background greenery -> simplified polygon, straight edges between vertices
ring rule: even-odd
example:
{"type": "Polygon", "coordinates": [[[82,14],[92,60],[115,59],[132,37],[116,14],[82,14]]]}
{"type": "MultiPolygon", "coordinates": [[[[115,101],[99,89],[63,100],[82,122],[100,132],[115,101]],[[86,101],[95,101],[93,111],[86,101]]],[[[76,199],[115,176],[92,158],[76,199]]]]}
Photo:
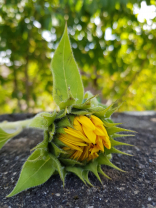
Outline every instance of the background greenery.
{"type": "Polygon", "coordinates": [[[67,19],[70,37],[75,57],[82,75],[84,85],[86,90],[90,90],[95,94],[100,94],[100,100],[105,103],[109,104],[119,98],[126,101],[119,110],[156,110],[156,20],[155,15],[148,20],[140,21],[134,9],[144,4],[151,5],[156,5],[155,0],[148,0],[143,2],[140,0],[57,0],[50,1],[38,0],[1,0],[0,3],[0,100],[0,113],[25,112],[37,112],[43,110],[50,110],[55,107],[52,97],[52,78],[50,68],[51,59],[60,39],[64,29],[65,22],[67,19]]]}

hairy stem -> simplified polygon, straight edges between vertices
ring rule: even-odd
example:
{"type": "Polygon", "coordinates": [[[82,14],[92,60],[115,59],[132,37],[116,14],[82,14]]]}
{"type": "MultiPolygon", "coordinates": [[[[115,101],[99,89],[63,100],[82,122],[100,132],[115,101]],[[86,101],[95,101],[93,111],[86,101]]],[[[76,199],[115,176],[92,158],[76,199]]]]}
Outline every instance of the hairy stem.
{"type": "Polygon", "coordinates": [[[9,122],[5,121],[1,123],[0,124],[0,128],[5,129],[15,129],[20,127],[21,128],[27,128],[29,123],[30,123],[31,119],[26,119],[28,120],[17,121],[13,122],[9,122]]]}

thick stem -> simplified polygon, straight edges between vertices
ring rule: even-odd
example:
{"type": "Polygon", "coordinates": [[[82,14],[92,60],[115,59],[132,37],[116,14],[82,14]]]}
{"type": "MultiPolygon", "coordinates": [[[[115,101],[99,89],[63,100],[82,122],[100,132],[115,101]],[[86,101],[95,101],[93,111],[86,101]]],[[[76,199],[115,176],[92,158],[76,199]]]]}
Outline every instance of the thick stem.
{"type": "Polygon", "coordinates": [[[29,123],[30,123],[31,119],[27,119],[27,120],[18,121],[12,122],[5,122],[5,121],[1,123],[0,124],[0,128],[5,129],[16,129],[20,127],[23,128],[27,128],[29,123]]]}

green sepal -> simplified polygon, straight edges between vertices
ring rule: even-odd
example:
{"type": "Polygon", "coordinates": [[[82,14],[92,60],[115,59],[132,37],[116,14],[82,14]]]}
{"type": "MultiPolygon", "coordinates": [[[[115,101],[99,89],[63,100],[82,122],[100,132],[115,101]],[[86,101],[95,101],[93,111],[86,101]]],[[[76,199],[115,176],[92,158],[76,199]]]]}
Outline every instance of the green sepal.
{"type": "Polygon", "coordinates": [[[68,115],[68,120],[69,118],[70,123],[72,126],[73,128],[73,126],[75,115],[70,115],[72,114],[68,115]]]}
{"type": "Polygon", "coordinates": [[[92,94],[92,96],[86,99],[85,100],[82,104],[75,104],[74,103],[73,108],[78,109],[79,109],[83,110],[88,109],[95,106],[98,106],[98,102],[96,98],[97,96],[98,95],[93,96],[92,94]],[[96,99],[97,103],[95,104],[94,104],[96,99]]]}
{"type": "Polygon", "coordinates": [[[123,152],[113,147],[110,149],[105,148],[105,154],[107,154],[105,155],[114,153],[118,154],[122,154],[130,156],[134,156],[133,155],[123,152]]]}
{"type": "Polygon", "coordinates": [[[119,132],[125,132],[123,131],[132,132],[136,132],[131,130],[130,130],[118,127],[114,126],[115,127],[108,127],[107,129],[107,133],[110,135],[112,135],[119,132]]]}
{"type": "Polygon", "coordinates": [[[105,109],[103,107],[99,106],[94,106],[96,107],[92,107],[88,109],[88,111],[93,113],[96,114],[103,111],[105,109]]]}
{"type": "Polygon", "coordinates": [[[3,130],[0,128],[0,149],[12,138],[17,135],[22,131],[22,128],[20,128],[16,130],[12,133],[8,133],[3,130]]]}
{"type": "Polygon", "coordinates": [[[66,169],[67,172],[71,172],[75,174],[86,184],[86,183],[83,177],[83,169],[79,167],[75,167],[67,166],[66,169]]]}
{"type": "Polygon", "coordinates": [[[98,165],[98,169],[97,167],[98,172],[104,176],[105,177],[111,180],[111,178],[106,174],[105,174],[101,168],[101,165],[98,165]]]}
{"type": "Polygon", "coordinates": [[[60,42],[54,54],[51,65],[51,68],[53,76],[53,96],[55,101],[60,108],[63,108],[70,105],[69,103],[64,103],[70,98],[70,94],[72,95],[72,99],[75,99],[75,103],[78,104],[82,103],[83,99],[83,91],[84,91],[82,82],[80,74],[76,63],[73,55],[71,47],[67,29],[67,24],[65,27],[64,33],[60,42]],[[69,95],[69,87],[71,91],[69,95]]]}
{"type": "Polygon", "coordinates": [[[95,96],[89,91],[87,91],[84,96],[85,99],[87,99],[86,102],[89,100],[90,100],[91,106],[94,107],[99,106],[99,103],[96,97],[99,95],[95,95],[95,96]]]}
{"type": "Polygon", "coordinates": [[[123,123],[113,123],[107,122],[104,118],[100,118],[102,121],[105,127],[112,127],[117,125],[121,125],[123,123]]]}
{"type": "Polygon", "coordinates": [[[52,141],[53,139],[53,137],[55,133],[55,124],[53,123],[50,131],[49,134],[50,138],[49,136],[49,141],[52,141]]]}
{"type": "Polygon", "coordinates": [[[61,140],[58,139],[59,135],[55,135],[53,141],[54,144],[60,147],[61,147],[67,146],[68,148],[68,146],[64,144],[61,140]]]}
{"type": "Polygon", "coordinates": [[[75,109],[72,109],[71,114],[78,115],[78,116],[83,115],[91,115],[92,113],[93,112],[89,112],[86,110],[87,111],[83,110],[83,111],[75,109]]]}
{"type": "Polygon", "coordinates": [[[36,149],[44,149],[45,151],[48,150],[49,134],[49,133],[46,129],[44,132],[44,140],[32,149],[30,150],[32,151],[36,149]]]}
{"type": "Polygon", "coordinates": [[[67,152],[60,148],[55,144],[52,142],[49,144],[50,148],[50,152],[56,156],[57,158],[61,153],[66,154],[67,154],[67,152]]]}
{"type": "Polygon", "coordinates": [[[66,174],[65,167],[61,165],[60,161],[53,155],[50,153],[49,154],[49,155],[53,162],[54,167],[58,172],[62,181],[63,181],[63,186],[64,184],[66,174]]]}
{"type": "Polygon", "coordinates": [[[100,103],[97,105],[104,108],[103,109],[107,108],[107,105],[100,103]]]}
{"type": "Polygon", "coordinates": [[[56,120],[59,119],[60,119],[66,116],[66,115],[68,111],[68,109],[66,108],[64,109],[59,111],[56,116],[56,120]]]}
{"type": "Polygon", "coordinates": [[[89,180],[88,176],[89,172],[88,170],[84,170],[82,174],[83,177],[87,184],[90,184],[88,185],[93,186],[89,180]]]}
{"type": "Polygon", "coordinates": [[[120,171],[125,172],[127,171],[124,171],[119,168],[112,163],[111,163],[107,157],[107,156],[102,153],[101,153],[97,159],[98,163],[98,164],[105,165],[109,166],[120,171]]]}
{"type": "Polygon", "coordinates": [[[112,103],[111,105],[104,109],[104,107],[102,110],[102,106],[101,108],[100,106],[101,110],[97,112],[95,111],[93,114],[96,116],[101,118],[101,117],[105,116],[105,115],[109,109],[114,105],[112,103]]]}
{"type": "Polygon", "coordinates": [[[118,103],[118,99],[117,101],[113,103],[112,107],[105,113],[105,117],[109,118],[114,112],[118,110],[123,103],[123,101],[119,106],[118,103]],[[115,105],[117,105],[117,107],[111,108],[115,105]]]}
{"type": "Polygon", "coordinates": [[[113,159],[112,158],[112,154],[107,154],[108,161],[109,160],[113,159]]]}
{"type": "MultiPolygon", "coordinates": [[[[67,166],[81,165],[82,165],[84,164],[73,159],[63,158],[59,158],[60,161],[67,166]]],[[[66,152],[66,154],[67,154],[67,153],[66,152]]]]}
{"type": "Polygon", "coordinates": [[[96,160],[92,162],[91,162],[84,167],[84,170],[87,170],[93,172],[94,174],[98,179],[101,183],[102,185],[102,182],[98,173],[97,167],[98,169],[98,164],[96,160]]]}
{"type": "Polygon", "coordinates": [[[68,99],[66,99],[66,100],[59,103],[59,105],[60,109],[64,109],[69,106],[73,105],[76,101],[72,95],[71,92],[70,87],[68,87],[68,99]]]}
{"type": "Polygon", "coordinates": [[[65,133],[64,128],[56,128],[56,133],[61,134],[66,134],[66,131],[65,133]]]}
{"type": "Polygon", "coordinates": [[[42,129],[44,130],[48,130],[49,126],[54,122],[56,115],[56,111],[52,111],[54,112],[52,113],[43,112],[36,115],[30,122],[29,127],[42,129]]]}
{"type": "Polygon", "coordinates": [[[112,146],[126,145],[129,146],[135,146],[127,143],[120,142],[115,140],[110,137],[111,145],[112,146]]]}
{"type": "Polygon", "coordinates": [[[40,185],[46,182],[51,176],[54,172],[55,171],[55,167],[53,166],[53,162],[49,155],[46,156],[44,160],[42,156],[42,160],[35,160],[37,158],[40,156],[40,150],[37,150],[32,153],[32,154],[28,159],[23,166],[19,179],[14,189],[13,190],[7,197],[11,197],[17,194],[26,189],[40,185]],[[36,162],[30,162],[34,160],[34,161],[36,162]]]}
{"type": "Polygon", "coordinates": [[[82,104],[77,104],[72,106],[73,110],[74,109],[84,110],[87,109],[91,107],[91,105],[90,101],[86,100],[88,101],[84,101],[86,102],[82,104]]]}
{"type": "Polygon", "coordinates": [[[40,148],[35,150],[36,151],[38,151],[38,158],[37,156],[34,160],[33,158],[28,158],[27,161],[30,162],[35,162],[39,160],[44,160],[45,158],[48,154],[47,150],[43,149],[44,148],[40,148]]]}
{"type": "Polygon", "coordinates": [[[66,117],[65,117],[61,119],[57,122],[55,124],[57,129],[58,128],[62,128],[69,127],[73,128],[73,125],[71,125],[71,121],[69,119],[67,115],[66,117]]]}
{"type": "Polygon", "coordinates": [[[114,134],[110,137],[115,138],[123,137],[130,136],[135,136],[131,134],[115,134],[117,133],[114,134]]]}

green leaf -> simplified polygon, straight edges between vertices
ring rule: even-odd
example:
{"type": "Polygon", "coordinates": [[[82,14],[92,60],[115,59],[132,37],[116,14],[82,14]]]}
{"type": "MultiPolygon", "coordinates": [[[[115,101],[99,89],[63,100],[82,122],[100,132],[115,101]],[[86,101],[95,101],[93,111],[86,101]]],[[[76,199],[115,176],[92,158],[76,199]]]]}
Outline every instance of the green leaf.
{"type": "Polygon", "coordinates": [[[42,129],[44,130],[48,130],[48,127],[53,123],[56,116],[56,111],[55,111],[52,113],[43,112],[36,115],[31,121],[29,125],[29,127],[42,129]]]}
{"type": "Polygon", "coordinates": [[[55,170],[54,166],[53,165],[53,161],[48,155],[45,157],[41,157],[43,158],[39,160],[36,158],[40,157],[40,150],[36,150],[28,159],[28,161],[26,161],[23,167],[18,181],[15,188],[14,189],[7,197],[10,197],[15,195],[26,189],[36,186],[37,186],[46,182],[54,172],[55,170]],[[32,161],[36,160],[35,161],[35,162],[32,161]]]}
{"type": "MultiPolygon", "coordinates": [[[[53,96],[55,101],[60,108],[64,108],[64,106],[62,106],[62,103],[67,102],[71,97],[69,93],[69,89],[70,87],[70,92],[72,96],[75,100],[75,103],[78,104],[82,103],[83,99],[83,86],[80,74],[76,63],[73,55],[71,47],[67,29],[67,25],[66,24],[63,36],[55,52],[53,59],[52,58],[51,68],[53,76],[53,96]]],[[[65,105],[70,105],[70,103],[65,103],[65,105]]]]}
{"type": "Polygon", "coordinates": [[[22,128],[18,129],[12,133],[8,133],[3,130],[0,128],[0,150],[5,144],[6,143],[12,138],[18,134],[22,131],[22,128]]]}

